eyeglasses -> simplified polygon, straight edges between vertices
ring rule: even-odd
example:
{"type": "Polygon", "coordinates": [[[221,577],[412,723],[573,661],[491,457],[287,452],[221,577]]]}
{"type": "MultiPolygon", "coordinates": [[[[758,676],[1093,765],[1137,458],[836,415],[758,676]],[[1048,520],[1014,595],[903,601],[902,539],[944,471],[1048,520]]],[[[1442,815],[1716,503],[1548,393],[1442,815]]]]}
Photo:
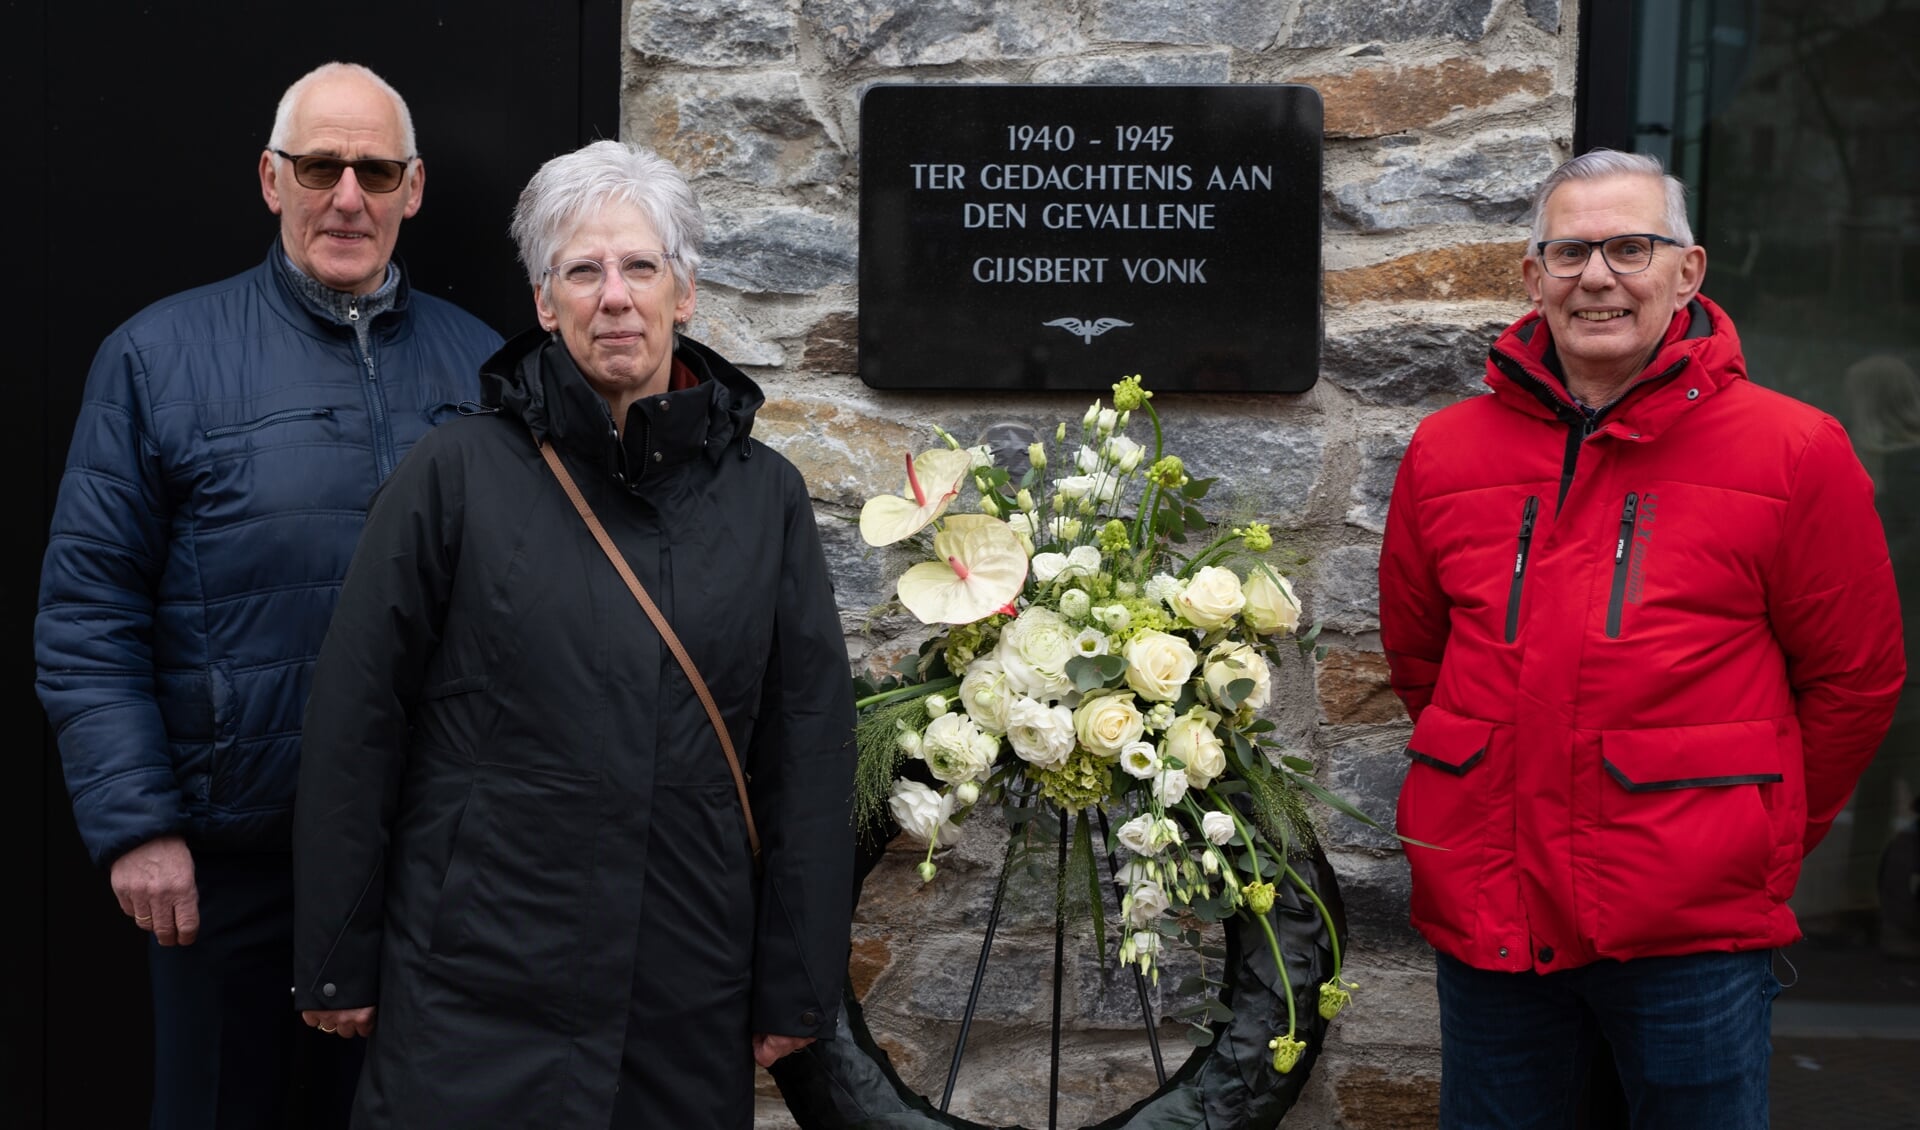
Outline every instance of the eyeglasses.
{"type": "Polygon", "coordinates": [[[400,160],[371,158],[352,160],[323,155],[297,155],[269,146],[269,151],[282,158],[291,161],[297,183],[306,188],[318,190],[330,189],[336,185],[347,168],[353,169],[357,183],[362,190],[378,194],[390,193],[400,187],[407,167],[414,158],[400,160]]]}
{"type": "MultiPolygon", "coordinates": [[[[605,264],[616,260],[599,260],[588,258],[578,258],[564,261],[545,270],[544,277],[555,280],[566,293],[576,297],[591,297],[600,294],[606,279],[605,264]]],[[[657,285],[668,273],[667,263],[676,256],[662,251],[636,251],[618,258],[619,272],[627,289],[636,292],[648,290],[657,285]]]]}
{"type": "Polygon", "coordinates": [[[1564,239],[1544,241],[1535,244],[1543,265],[1549,275],[1559,278],[1575,278],[1584,273],[1594,249],[1599,249],[1605,264],[1615,275],[1628,275],[1643,272],[1651,265],[1657,244],[1681,245],[1677,240],[1655,234],[1624,234],[1601,240],[1564,239]]]}

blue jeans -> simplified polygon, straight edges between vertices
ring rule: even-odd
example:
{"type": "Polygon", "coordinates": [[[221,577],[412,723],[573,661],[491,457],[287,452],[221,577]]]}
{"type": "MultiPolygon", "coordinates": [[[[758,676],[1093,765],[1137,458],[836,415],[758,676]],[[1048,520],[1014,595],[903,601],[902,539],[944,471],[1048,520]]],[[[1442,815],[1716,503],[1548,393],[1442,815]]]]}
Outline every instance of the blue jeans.
{"type": "Polygon", "coordinates": [[[1771,950],[1599,962],[1549,974],[1483,971],[1439,954],[1437,973],[1442,1032],[1441,1130],[1568,1130],[1576,1125],[1577,1105],[1598,1040],[1603,1036],[1613,1051],[1635,1130],[1767,1130],[1771,1003],[1781,988],[1771,969],[1771,950]]]}

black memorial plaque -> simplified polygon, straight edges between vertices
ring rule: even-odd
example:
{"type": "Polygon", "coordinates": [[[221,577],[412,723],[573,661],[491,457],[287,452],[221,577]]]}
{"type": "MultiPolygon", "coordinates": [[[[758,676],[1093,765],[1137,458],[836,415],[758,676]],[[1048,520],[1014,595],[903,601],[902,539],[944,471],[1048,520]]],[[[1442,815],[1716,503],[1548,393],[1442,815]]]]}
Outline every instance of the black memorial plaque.
{"type": "Polygon", "coordinates": [[[1297,85],[1126,86],[877,85],[861,101],[859,372],[875,388],[1095,390],[1138,372],[1150,388],[1169,390],[1301,392],[1316,382],[1320,340],[1320,214],[1322,105],[1316,90],[1297,85]]]}

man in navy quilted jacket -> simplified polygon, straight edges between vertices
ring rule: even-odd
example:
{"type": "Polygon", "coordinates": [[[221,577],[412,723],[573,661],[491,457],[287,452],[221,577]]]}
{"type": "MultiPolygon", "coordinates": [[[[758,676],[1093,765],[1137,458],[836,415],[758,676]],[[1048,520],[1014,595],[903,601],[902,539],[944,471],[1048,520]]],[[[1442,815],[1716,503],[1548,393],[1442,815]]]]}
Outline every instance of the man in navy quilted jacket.
{"type": "Polygon", "coordinates": [[[237,276],[156,302],[117,329],[100,347],[88,376],[43,564],[35,639],[39,694],[55,728],[79,830],[133,926],[149,934],[157,1049],[152,1127],[344,1125],[360,1044],[309,1032],[291,1009],[291,808],[308,680],[372,494],[415,440],[477,393],[477,367],[501,342],[490,328],[452,304],[411,291],[392,254],[400,224],[421,207],[425,174],[404,100],[373,72],[332,62],[295,81],[281,101],[258,170],[264,200],[281,228],[263,263],[237,276]]]}

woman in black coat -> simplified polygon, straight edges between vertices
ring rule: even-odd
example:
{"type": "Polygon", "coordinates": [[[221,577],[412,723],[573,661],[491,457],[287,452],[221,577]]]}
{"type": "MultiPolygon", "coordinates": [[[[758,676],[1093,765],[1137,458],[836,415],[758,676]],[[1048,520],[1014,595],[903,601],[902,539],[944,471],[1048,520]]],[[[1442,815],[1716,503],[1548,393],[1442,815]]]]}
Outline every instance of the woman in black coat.
{"type": "Polygon", "coordinates": [[[313,679],[296,807],[296,1006],[321,1029],[371,1037],[355,1108],[357,1127],[743,1128],[751,1125],[752,1069],[834,1030],[849,939],[853,712],[844,643],[805,484],[788,461],[748,438],[761,391],[717,353],[677,335],[693,310],[703,222],[686,179],[652,152],[605,140],[546,163],[521,196],[512,227],[531,280],[541,329],[511,341],[482,368],[484,405],[420,440],[375,499],[313,679]],[[703,674],[739,753],[763,847],[759,868],[721,742],[689,682],[542,459],[549,443],[703,674]]]}

